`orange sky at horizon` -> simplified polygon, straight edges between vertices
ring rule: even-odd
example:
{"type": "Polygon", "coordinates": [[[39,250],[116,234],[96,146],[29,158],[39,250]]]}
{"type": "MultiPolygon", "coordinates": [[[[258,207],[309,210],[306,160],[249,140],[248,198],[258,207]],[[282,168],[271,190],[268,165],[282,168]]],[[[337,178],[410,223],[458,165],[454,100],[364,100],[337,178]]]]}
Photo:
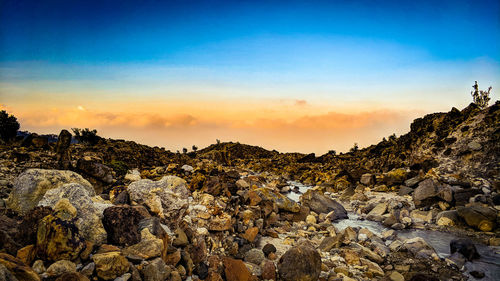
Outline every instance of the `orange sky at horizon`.
{"type": "Polygon", "coordinates": [[[237,101],[200,101],[193,103],[184,101],[132,102],[117,102],[110,104],[88,102],[84,105],[74,105],[36,102],[5,105],[0,106],[17,117],[21,125],[21,129],[39,133],[58,133],[61,129],[80,128],[96,128],[100,136],[118,139],[126,139],[153,146],[164,147],[172,151],[180,150],[184,147],[191,149],[192,144],[202,148],[214,143],[218,138],[222,141],[232,141],[261,146],[270,150],[275,149],[281,152],[295,152],[323,154],[330,150],[347,151],[356,142],[362,147],[377,143],[383,138],[395,133],[399,135],[407,132],[412,120],[430,112],[419,110],[391,109],[375,106],[359,104],[359,110],[354,110],[347,106],[343,108],[329,104],[317,104],[302,100],[247,100],[237,101]]]}

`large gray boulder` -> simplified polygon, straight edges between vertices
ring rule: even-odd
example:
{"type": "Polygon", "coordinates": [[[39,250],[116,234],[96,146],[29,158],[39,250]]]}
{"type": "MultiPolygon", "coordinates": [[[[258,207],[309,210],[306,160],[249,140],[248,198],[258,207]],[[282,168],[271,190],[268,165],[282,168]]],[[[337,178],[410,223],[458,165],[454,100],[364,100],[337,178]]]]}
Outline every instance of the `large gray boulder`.
{"type": "Polygon", "coordinates": [[[416,207],[419,207],[429,205],[438,201],[440,198],[446,201],[451,201],[452,197],[451,192],[448,196],[448,192],[440,183],[433,179],[427,179],[420,182],[415,190],[413,194],[413,199],[416,207]]]}
{"type": "Polygon", "coordinates": [[[168,218],[177,219],[188,208],[188,198],[190,194],[185,181],[181,178],[174,176],[164,176],[161,180],[155,181],[144,179],[133,182],[127,188],[131,201],[140,204],[146,204],[152,212],[157,214],[163,218],[168,218]]]}
{"type": "Polygon", "coordinates": [[[28,169],[15,179],[13,188],[6,203],[8,208],[14,210],[23,215],[36,206],[48,190],[57,188],[69,183],[76,183],[86,190],[90,196],[94,196],[95,192],[91,184],[81,176],[74,172],[66,170],[29,169],[28,169]]]}
{"type": "Polygon", "coordinates": [[[40,206],[46,206],[54,208],[57,202],[63,198],[67,198],[71,204],[75,207],[77,211],[75,224],[79,230],[80,234],[87,240],[99,244],[106,243],[107,235],[101,220],[103,216],[103,210],[113,205],[93,201],[92,198],[95,194],[91,192],[81,185],[76,183],[70,183],[54,189],[48,190],[38,204],[40,206]]]}

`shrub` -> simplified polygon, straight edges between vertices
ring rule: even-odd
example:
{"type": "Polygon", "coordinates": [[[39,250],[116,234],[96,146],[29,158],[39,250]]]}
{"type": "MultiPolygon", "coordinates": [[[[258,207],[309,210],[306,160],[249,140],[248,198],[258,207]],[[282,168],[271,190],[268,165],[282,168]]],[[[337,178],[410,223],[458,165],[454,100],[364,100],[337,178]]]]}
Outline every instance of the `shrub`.
{"type": "Polygon", "coordinates": [[[129,169],[129,167],[125,162],[117,160],[113,160],[107,165],[110,167],[115,171],[118,176],[125,176],[129,169]]]}
{"type": "Polygon", "coordinates": [[[473,87],[473,91],[471,91],[471,95],[473,98],[473,102],[477,105],[482,109],[486,108],[487,107],[490,100],[490,92],[492,88],[491,86],[489,87],[487,91],[479,90],[478,84],[476,80],[475,83],[472,87],[473,87]]]}
{"type": "Polygon", "coordinates": [[[357,143],[354,143],[353,147],[350,149],[350,152],[354,152],[358,151],[359,148],[357,143]]]}
{"type": "Polygon", "coordinates": [[[97,130],[91,130],[88,128],[82,129],[76,128],[72,128],[73,133],[74,132],[76,140],[77,140],[81,143],[93,145],[97,144],[102,138],[97,135],[97,130]]]}
{"type": "Polygon", "coordinates": [[[3,111],[0,111],[0,138],[5,141],[8,141],[16,137],[17,131],[19,130],[20,126],[18,122],[16,117],[12,115],[9,115],[5,110],[1,110],[3,111]]]}

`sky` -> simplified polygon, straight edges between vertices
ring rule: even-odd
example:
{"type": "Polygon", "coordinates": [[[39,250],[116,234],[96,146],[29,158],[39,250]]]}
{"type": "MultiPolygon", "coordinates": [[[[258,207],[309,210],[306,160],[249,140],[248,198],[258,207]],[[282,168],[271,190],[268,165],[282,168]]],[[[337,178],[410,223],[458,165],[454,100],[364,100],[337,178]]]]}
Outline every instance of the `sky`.
{"type": "Polygon", "coordinates": [[[329,150],[346,151],[356,142],[361,147],[376,143],[389,135],[407,133],[412,120],[428,113],[466,107],[471,101],[470,92],[475,79],[483,89],[492,86],[492,101],[498,100],[500,69],[500,1],[235,1],[134,1],[0,0],[0,107],[15,115],[21,123],[21,129],[41,133],[56,133],[65,128],[96,128],[101,136],[131,140],[176,151],[194,145],[204,147],[216,141],[238,141],[284,152],[324,153],[329,150]]]}

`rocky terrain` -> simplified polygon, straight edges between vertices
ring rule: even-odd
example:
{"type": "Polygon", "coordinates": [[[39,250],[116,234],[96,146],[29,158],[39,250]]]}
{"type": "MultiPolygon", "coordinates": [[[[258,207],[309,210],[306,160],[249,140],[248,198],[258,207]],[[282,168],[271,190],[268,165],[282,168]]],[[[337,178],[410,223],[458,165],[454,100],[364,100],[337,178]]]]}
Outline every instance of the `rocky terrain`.
{"type": "Polygon", "coordinates": [[[120,140],[102,139],[95,145],[75,143],[68,131],[62,130],[55,143],[49,137],[30,134],[0,146],[0,280],[285,280],[289,281],[328,280],[495,280],[500,272],[500,232],[499,226],[500,194],[500,102],[482,110],[473,104],[462,110],[453,108],[450,112],[430,114],[413,122],[409,133],[398,137],[392,136],[375,145],[343,154],[330,153],[317,157],[313,154],[281,153],[238,143],[218,143],[198,151],[182,154],[120,140]]]}

